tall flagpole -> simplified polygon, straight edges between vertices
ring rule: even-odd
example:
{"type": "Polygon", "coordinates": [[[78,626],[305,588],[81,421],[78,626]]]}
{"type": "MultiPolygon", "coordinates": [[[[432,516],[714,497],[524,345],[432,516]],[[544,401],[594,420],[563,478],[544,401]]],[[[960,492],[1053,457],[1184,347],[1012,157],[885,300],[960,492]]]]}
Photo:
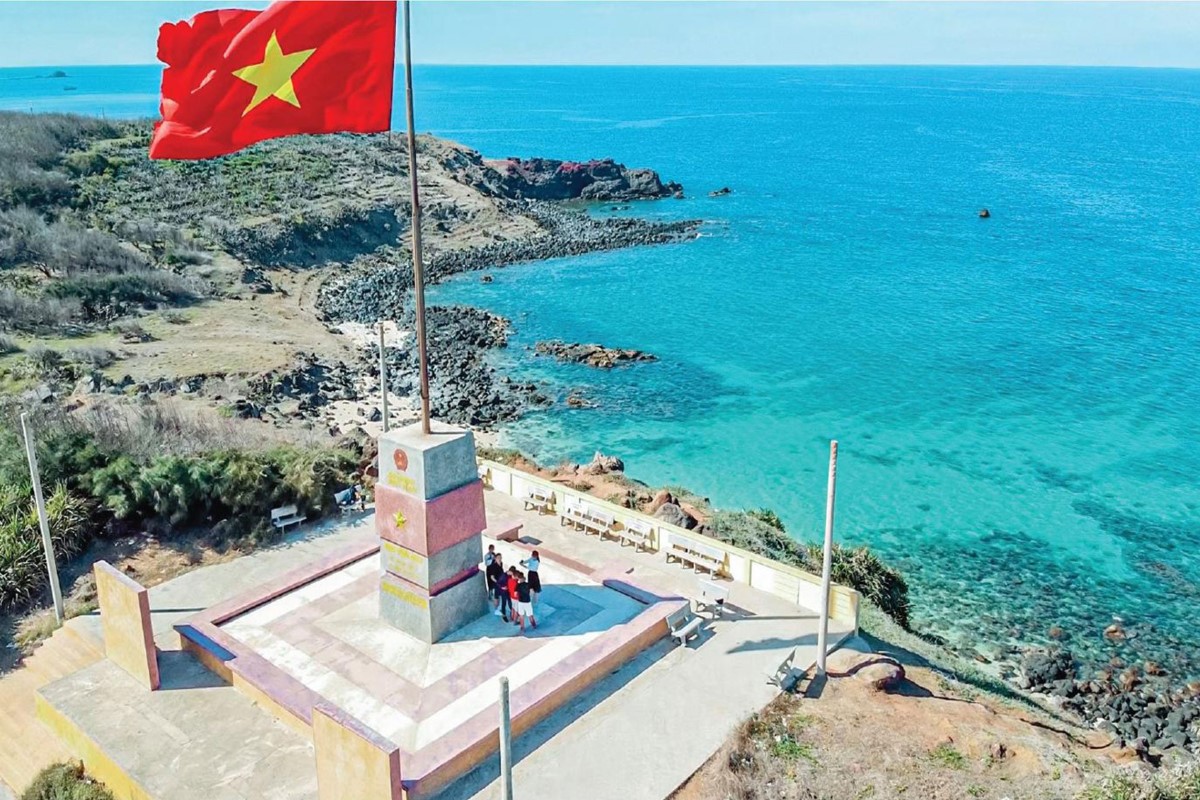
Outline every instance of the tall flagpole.
{"type": "Polygon", "coordinates": [[[411,46],[410,0],[403,0],[404,56],[408,136],[408,155],[411,191],[411,218],[413,270],[415,287],[416,327],[419,360],[420,392],[422,411],[422,430],[425,435],[431,434],[428,367],[426,341],[426,327],[420,205],[413,103],[411,46]]]}

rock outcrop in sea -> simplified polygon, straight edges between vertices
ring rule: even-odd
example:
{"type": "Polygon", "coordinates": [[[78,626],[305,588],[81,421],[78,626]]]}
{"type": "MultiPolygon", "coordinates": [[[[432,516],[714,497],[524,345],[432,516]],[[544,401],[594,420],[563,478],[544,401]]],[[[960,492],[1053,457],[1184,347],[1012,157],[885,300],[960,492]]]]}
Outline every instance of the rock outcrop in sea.
{"type": "Polygon", "coordinates": [[[537,341],[534,349],[539,354],[552,357],[561,362],[582,364],[596,368],[609,369],[624,364],[639,362],[652,362],[658,360],[656,356],[636,349],[609,348],[598,344],[587,344],[569,343],[558,340],[537,341]]]}
{"type": "Polygon", "coordinates": [[[540,158],[525,159],[510,158],[486,162],[501,174],[501,187],[505,196],[541,200],[565,200],[576,199],[602,201],[622,201],[660,198],[680,195],[683,188],[679,183],[663,182],[655,171],[648,169],[631,169],[608,158],[579,162],[540,158]]]}

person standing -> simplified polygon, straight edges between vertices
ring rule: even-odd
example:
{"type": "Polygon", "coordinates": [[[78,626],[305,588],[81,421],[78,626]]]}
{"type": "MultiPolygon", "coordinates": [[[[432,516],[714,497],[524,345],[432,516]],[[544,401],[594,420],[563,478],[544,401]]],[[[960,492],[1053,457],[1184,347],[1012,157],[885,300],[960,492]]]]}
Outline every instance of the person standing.
{"type": "Polygon", "coordinates": [[[494,608],[494,613],[507,621],[508,594],[507,590],[506,575],[503,565],[501,554],[495,553],[492,562],[485,568],[494,608]]]}
{"type": "Polygon", "coordinates": [[[532,603],[536,604],[542,590],[539,571],[540,565],[540,557],[537,550],[533,550],[529,559],[519,562],[521,566],[525,567],[528,572],[527,579],[532,595],[532,603]]]}
{"type": "Polygon", "coordinates": [[[533,628],[537,629],[537,622],[533,610],[531,582],[517,571],[518,581],[516,588],[517,599],[516,606],[516,612],[520,625],[522,634],[525,634],[525,622],[527,617],[533,628]]]}
{"type": "Polygon", "coordinates": [[[515,613],[517,597],[517,589],[519,572],[515,566],[509,568],[507,574],[507,589],[510,606],[510,613],[514,624],[521,624],[515,613]]]}

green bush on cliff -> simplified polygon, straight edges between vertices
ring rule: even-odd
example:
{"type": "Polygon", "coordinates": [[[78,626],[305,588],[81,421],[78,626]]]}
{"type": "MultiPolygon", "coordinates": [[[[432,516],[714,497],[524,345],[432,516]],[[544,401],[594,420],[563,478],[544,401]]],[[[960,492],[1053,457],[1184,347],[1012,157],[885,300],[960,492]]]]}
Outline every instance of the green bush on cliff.
{"type": "MultiPolygon", "coordinates": [[[[28,485],[27,481],[0,487],[0,609],[28,601],[40,592],[46,581],[46,569],[38,518],[28,485]]],[[[85,548],[91,538],[91,527],[88,503],[59,484],[46,495],[46,507],[55,554],[61,558],[71,557],[85,548]]]]}
{"type": "MultiPolygon", "coordinates": [[[[65,559],[83,550],[112,518],[152,528],[218,526],[224,532],[258,539],[275,535],[267,519],[271,508],[295,502],[312,519],[333,507],[333,493],[349,484],[359,458],[353,452],[325,447],[276,446],[257,450],[222,449],[152,455],[131,452],[99,441],[95,434],[62,420],[45,420],[38,426],[39,458],[44,485],[53,488],[46,497],[56,552],[65,559]]],[[[38,522],[32,503],[28,474],[15,419],[0,429],[0,609],[27,602],[44,588],[45,573],[38,522]]]]}
{"type": "MultiPolygon", "coordinates": [[[[732,511],[716,511],[709,522],[714,537],[780,562],[819,574],[823,567],[822,545],[802,543],[790,537],[779,527],[764,521],[762,510],[754,512],[732,511]]],[[[878,606],[905,629],[909,628],[909,604],[907,583],[899,572],[885,563],[866,547],[846,547],[835,544],[832,559],[832,577],[835,582],[854,588],[868,600],[878,606]]]]}
{"type": "Polygon", "coordinates": [[[93,780],[85,774],[82,764],[76,762],[54,764],[41,771],[21,796],[21,800],[113,800],[112,794],[101,784],[93,780]]]}
{"type": "Polygon", "coordinates": [[[53,208],[69,203],[76,194],[70,175],[62,165],[63,153],[92,138],[116,135],[115,127],[99,119],[63,114],[29,114],[7,111],[0,113],[0,208],[24,205],[41,209],[53,208]]]}

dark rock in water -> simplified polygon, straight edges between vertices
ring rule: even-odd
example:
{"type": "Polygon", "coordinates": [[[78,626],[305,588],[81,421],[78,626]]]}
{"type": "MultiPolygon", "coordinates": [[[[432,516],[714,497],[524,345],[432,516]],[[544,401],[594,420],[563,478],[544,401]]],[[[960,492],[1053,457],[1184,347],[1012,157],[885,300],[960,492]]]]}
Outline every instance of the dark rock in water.
{"type": "Polygon", "coordinates": [[[585,408],[592,408],[596,407],[596,403],[588,399],[578,390],[572,390],[566,398],[565,402],[568,407],[580,409],[585,408]]]}
{"type": "Polygon", "coordinates": [[[683,190],[679,183],[663,182],[655,171],[648,169],[631,169],[610,159],[600,159],[583,162],[569,162],[540,158],[526,159],[511,158],[491,163],[501,175],[500,193],[507,197],[542,200],[568,200],[575,199],[613,201],[660,198],[683,190]]]}
{"type": "Polygon", "coordinates": [[[494,279],[492,275],[488,274],[484,274],[481,278],[481,283],[492,283],[494,279]]]}
{"type": "Polygon", "coordinates": [[[709,197],[715,197],[727,195],[731,193],[731,189],[728,187],[720,187],[722,188],[709,192],[709,197]]]}
{"type": "Polygon", "coordinates": [[[1069,651],[1062,650],[1034,651],[1026,656],[1021,666],[1020,675],[1023,687],[1035,690],[1048,688],[1052,691],[1056,682],[1075,678],[1076,666],[1075,660],[1069,651]]]}
{"type": "Polygon", "coordinates": [[[69,77],[67,72],[60,70],[56,70],[47,75],[48,78],[53,78],[57,79],[69,77]]]}
{"type": "Polygon", "coordinates": [[[551,356],[562,362],[579,363],[598,368],[609,369],[624,363],[657,361],[657,356],[634,349],[607,348],[598,344],[574,344],[556,340],[549,340],[536,343],[535,349],[538,354],[551,356]]]}
{"type": "Polygon", "coordinates": [[[979,212],[978,216],[983,219],[990,218],[991,215],[989,210],[986,207],[979,212]]]}

